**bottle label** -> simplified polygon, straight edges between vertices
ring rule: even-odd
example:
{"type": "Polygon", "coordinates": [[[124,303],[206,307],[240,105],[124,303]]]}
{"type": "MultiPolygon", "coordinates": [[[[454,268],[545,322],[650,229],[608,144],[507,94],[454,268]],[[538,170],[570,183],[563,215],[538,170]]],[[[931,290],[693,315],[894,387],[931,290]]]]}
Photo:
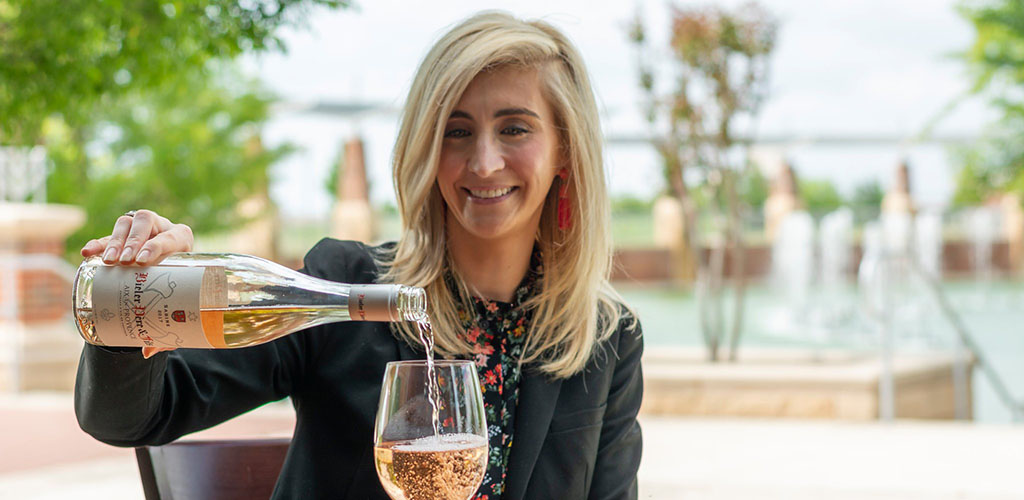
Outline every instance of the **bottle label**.
{"type": "Polygon", "coordinates": [[[144,267],[102,266],[98,268],[93,281],[93,304],[97,337],[103,345],[133,347],[182,347],[201,348],[224,347],[222,331],[210,331],[210,339],[204,331],[204,319],[200,303],[205,300],[207,307],[222,307],[226,305],[226,281],[223,267],[156,266],[144,267]]]}
{"type": "Polygon", "coordinates": [[[348,304],[350,319],[356,321],[399,321],[400,317],[396,310],[396,298],[400,287],[396,285],[384,284],[374,284],[370,285],[352,285],[349,291],[349,300],[348,304]]]}

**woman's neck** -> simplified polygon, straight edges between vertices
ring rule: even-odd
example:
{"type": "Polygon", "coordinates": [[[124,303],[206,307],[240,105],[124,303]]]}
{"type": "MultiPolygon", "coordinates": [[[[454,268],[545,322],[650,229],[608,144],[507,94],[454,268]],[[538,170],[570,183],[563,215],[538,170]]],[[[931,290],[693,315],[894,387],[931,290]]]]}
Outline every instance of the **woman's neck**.
{"type": "Polygon", "coordinates": [[[485,299],[503,302],[511,302],[516,289],[528,271],[535,239],[532,234],[526,233],[495,240],[477,238],[458,228],[454,233],[449,232],[448,243],[454,265],[465,282],[471,293],[485,299]]]}

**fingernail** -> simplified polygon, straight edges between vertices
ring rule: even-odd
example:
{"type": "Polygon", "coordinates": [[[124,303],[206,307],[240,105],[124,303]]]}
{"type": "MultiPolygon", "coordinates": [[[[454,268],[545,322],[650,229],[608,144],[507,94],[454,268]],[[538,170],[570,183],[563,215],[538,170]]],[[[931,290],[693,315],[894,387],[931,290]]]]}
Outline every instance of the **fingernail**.
{"type": "Polygon", "coordinates": [[[126,263],[131,261],[132,251],[131,247],[125,247],[120,257],[120,261],[123,263],[126,263]]]}
{"type": "Polygon", "coordinates": [[[142,264],[148,262],[151,252],[147,249],[143,249],[136,258],[136,262],[142,264]]]}
{"type": "Polygon", "coordinates": [[[114,261],[117,256],[115,248],[111,247],[106,250],[103,256],[103,260],[108,263],[114,261]]]}

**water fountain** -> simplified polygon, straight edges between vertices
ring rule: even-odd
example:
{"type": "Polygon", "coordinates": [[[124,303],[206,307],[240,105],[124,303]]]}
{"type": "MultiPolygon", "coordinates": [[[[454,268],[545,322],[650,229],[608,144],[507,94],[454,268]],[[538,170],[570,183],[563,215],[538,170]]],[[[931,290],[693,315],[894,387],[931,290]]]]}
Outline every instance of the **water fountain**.
{"type": "MultiPolygon", "coordinates": [[[[902,316],[901,332],[905,332],[905,336],[911,338],[921,346],[932,348],[937,347],[947,341],[949,336],[939,334],[943,329],[934,312],[934,304],[926,290],[927,285],[920,276],[915,276],[909,285],[910,289],[905,306],[906,314],[902,316]]],[[[913,241],[910,258],[916,259],[917,269],[936,280],[941,280],[942,275],[943,233],[942,213],[930,210],[921,212],[914,220],[913,241]]]]}
{"type": "Polygon", "coordinates": [[[884,283],[877,278],[882,274],[878,268],[883,265],[886,256],[885,247],[881,224],[878,220],[865,224],[862,235],[862,257],[858,269],[858,287],[861,300],[862,308],[869,317],[876,318],[880,316],[882,309],[886,306],[884,292],[885,288],[884,283]]]}
{"type": "Polygon", "coordinates": [[[785,335],[801,335],[805,333],[807,313],[810,307],[810,295],[815,269],[814,237],[815,233],[814,222],[810,214],[804,211],[795,211],[785,216],[780,223],[776,233],[772,251],[772,282],[785,298],[786,305],[774,322],[775,330],[785,335]]]}
{"type": "Polygon", "coordinates": [[[941,213],[934,211],[924,211],[916,216],[914,232],[914,247],[917,259],[923,269],[938,280],[942,278],[943,222],[941,213]]]}
{"type": "Polygon", "coordinates": [[[977,285],[977,292],[975,296],[975,307],[981,307],[990,299],[991,286],[994,278],[993,257],[993,250],[999,229],[999,213],[993,207],[978,207],[967,211],[966,216],[967,236],[970,242],[972,268],[977,285]]]}
{"type": "Polygon", "coordinates": [[[852,318],[853,306],[849,301],[848,278],[853,258],[852,245],[853,221],[853,212],[846,207],[823,216],[820,225],[818,243],[820,261],[818,291],[811,319],[818,337],[823,337],[840,332],[852,318]]]}

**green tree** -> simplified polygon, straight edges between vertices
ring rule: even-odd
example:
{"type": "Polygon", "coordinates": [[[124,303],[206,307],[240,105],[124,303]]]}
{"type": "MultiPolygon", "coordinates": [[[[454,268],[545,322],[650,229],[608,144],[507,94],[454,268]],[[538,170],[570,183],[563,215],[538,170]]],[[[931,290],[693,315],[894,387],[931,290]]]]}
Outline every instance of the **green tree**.
{"type": "Polygon", "coordinates": [[[747,2],[733,9],[717,6],[671,5],[669,53],[672,58],[666,93],[656,87],[656,76],[646,38],[646,31],[638,15],[630,27],[629,38],[638,48],[640,86],[646,98],[647,119],[651,126],[654,144],[662,160],[667,191],[682,202],[685,213],[682,251],[678,261],[686,275],[696,266],[701,299],[701,329],[710,358],[717,361],[721,344],[728,342],[730,359],[736,360],[739,339],[742,333],[745,283],[745,253],[742,224],[748,209],[742,202],[739,184],[750,169],[746,163],[735,162],[736,131],[740,123],[754,123],[768,90],[768,75],[779,22],[756,2],[747,2]],[[693,208],[694,190],[688,184],[687,168],[699,172],[709,203],[703,208],[719,236],[705,259],[697,249],[693,208]],[[733,292],[731,320],[727,322],[724,296],[726,289],[725,254],[732,251],[733,292]]]}
{"type": "Polygon", "coordinates": [[[854,214],[854,218],[857,224],[862,224],[876,219],[880,216],[881,206],[884,196],[884,192],[880,183],[876,180],[871,180],[855,187],[854,192],[849,201],[849,203],[854,214]]]}
{"type": "Polygon", "coordinates": [[[291,150],[287,145],[265,150],[259,143],[258,128],[267,118],[270,97],[251,81],[246,91],[239,92],[239,77],[233,73],[224,73],[219,80],[203,72],[193,72],[179,78],[174,86],[164,86],[160,91],[127,95],[93,116],[94,122],[86,126],[72,127],[60,120],[47,120],[44,134],[52,164],[47,189],[51,201],[79,205],[87,210],[87,224],[68,239],[68,248],[78,248],[91,237],[109,232],[116,217],[128,209],[142,207],[153,209],[173,220],[189,224],[198,233],[218,231],[244,223],[235,211],[238,200],[266,190],[269,183],[268,166],[291,150]]]}
{"type": "Polygon", "coordinates": [[[330,164],[328,168],[329,173],[323,184],[324,189],[332,203],[337,201],[340,178],[339,170],[343,170],[344,166],[345,152],[343,144],[339,149],[334,159],[330,164]]]}
{"type": "Polygon", "coordinates": [[[91,122],[94,109],[133,92],[173,84],[182,74],[204,68],[211,62],[229,60],[245,52],[285,48],[276,33],[281,26],[300,24],[312,6],[346,6],[349,0],[169,0],[160,2],[147,0],[0,0],[0,143],[32,145],[40,142],[43,120],[57,114],[72,126],[91,122]]]}
{"type": "Polygon", "coordinates": [[[958,204],[977,204],[995,193],[1014,192],[1024,195],[1024,95],[1021,91],[1024,86],[1024,3],[1019,0],[993,0],[988,2],[964,4],[957,8],[960,14],[973,25],[975,32],[974,42],[963,55],[974,81],[973,92],[990,96],[991,104],[1002,113],[1000,120],[988,128],[983,139],[973,146],[955,152],[962,167],[958,174],[954,202],[958,204]]]}
{"type": "Polygon", "coordinates": [[[807,211],[817,218],[819,218],[837,209],[843,205],[843,201],[833,183],[827,180],[815,179],[798,179],[798,188],[800,197],[804,202],[807,211]]]}
{"type": "Polygon", "coordinates": [[[231,61],[244,52],[285,49],[277,33],[281,27],[300,25],[313,7],[345,7],[349,0],[170,0],[159,2],[137,0],[0,0],[0,145],[46,145],[52,168],[47,178],[48,201],[84,206],[88,216],[86,225],[68,240],[68,248],[75,249],[90,237],[108,232],[114,218],[129,208],[153,208],[175,220],[190,224],[198,232],[218,231],[242,223],[236,212],[236,202],[267,189],[267,167],[289,151],[285,146],[266,151],[259,145],[258,130],[266,119],[271,96],[232,69],[231,61]]]}
{"type": "Polygon", "coordinates": [[[747,167],[747,174],[742,177],[739,182],[738,189],[739,195],[743,202],[752,209],[759,212],[763,209],[764,204],[768,197],[770,190],[769,182],[757,165],[751,165],[747,167]]]}

